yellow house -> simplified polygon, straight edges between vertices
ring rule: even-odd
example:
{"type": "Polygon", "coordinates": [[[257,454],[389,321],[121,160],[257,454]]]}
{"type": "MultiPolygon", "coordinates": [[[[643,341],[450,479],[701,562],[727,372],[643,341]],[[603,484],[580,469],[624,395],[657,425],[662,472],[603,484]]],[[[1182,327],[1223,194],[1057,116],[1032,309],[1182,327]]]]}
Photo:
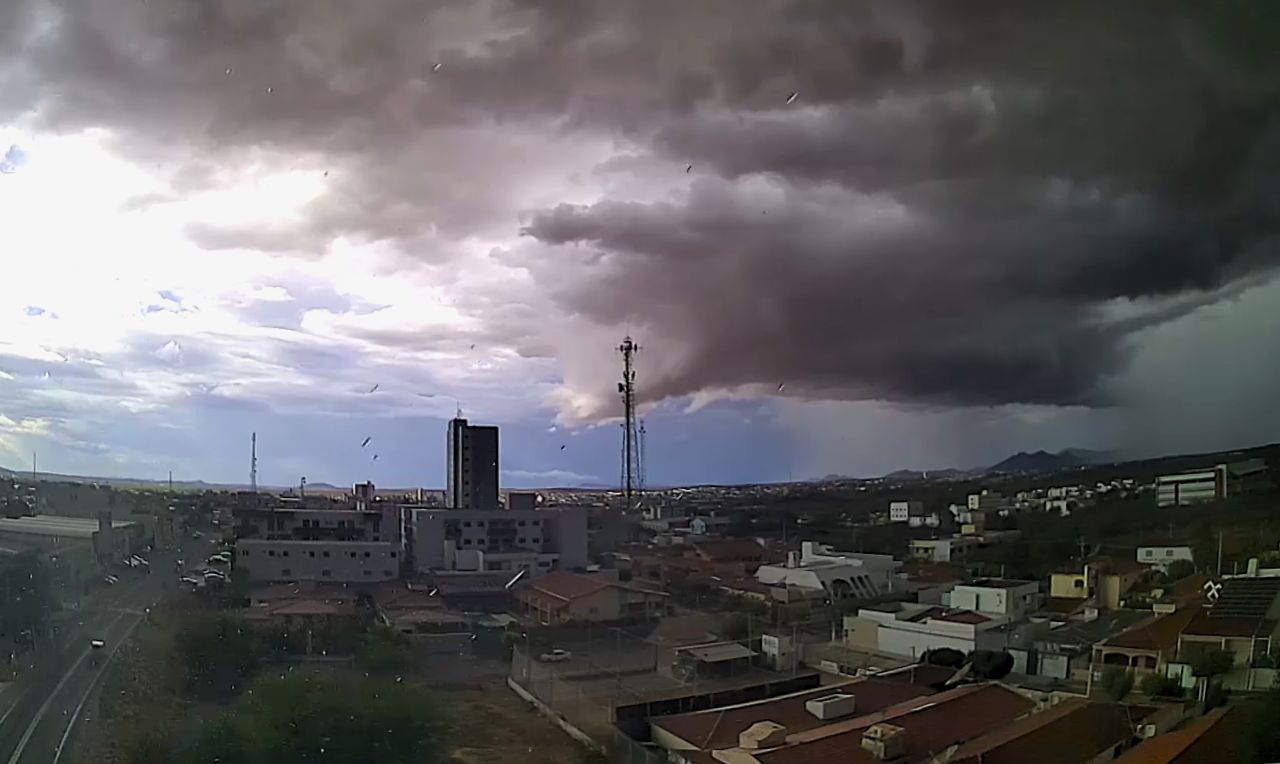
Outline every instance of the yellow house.
{"type": "Polygon", "coordinates": [[[1118,609],[1124,596],[1141,577],[1147,568],[1132,561],[1101,558],[1087,561],[1082,571],[1057,572],[1052,574],[1050,580],[1050,598],[1055,599],[1080,599],[1091,600],[1099,609],[1110,610],[1118,609]]]}

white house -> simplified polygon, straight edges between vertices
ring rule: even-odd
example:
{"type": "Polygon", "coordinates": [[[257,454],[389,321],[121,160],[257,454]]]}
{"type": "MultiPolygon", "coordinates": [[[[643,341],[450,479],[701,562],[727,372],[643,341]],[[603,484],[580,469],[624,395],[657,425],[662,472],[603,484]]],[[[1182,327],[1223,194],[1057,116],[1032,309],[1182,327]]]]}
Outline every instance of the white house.
{"type": "Polygon", "coordinates": [[[717,534],[730,524],[730,520],[728,517],[716,516],[699,516],[691,519],[688,526],[690,535],[703,536],[710,534],[717,534]]]}
{"type": "Polygon", "coordinates": [[[1140,546],[1137,550],[1137,562],[1141,564],[1150,565],[1164,572],[1172,562],[1180,560],[1194,561],[1192,547],[1185,545],[1169,545],[1167,546],[1140,546]]]}
{"type": "Polygon", "coordinates": [[[856,617],[846,616],[844,620],[845,643],[852,647],[917,659],[927,651],[940,648],[949,648],[968,653],[976,649],[993,649],[1001,646],[1001,638],[990,630],[1007,623],[1007,618],[965,610],[956,610],[905,603],[893,603],[899,607],[860,609],[856,617]]]}
{"type": "Polygon", "coordinates": [[[756,578],[761,584],[814,591],[821,590],[834,598],[855,597],[873,597],[893,591],[900,563],[891,556],[848,552],[836,552],[826,545],[805,541],[800,552],[791,552],[783,565],[763,564],[756,570],[756,578]]]}
{"type": "Polygon", "coordinates": [[[1040,591],[1038,582],[1004,579],[983,579],[955,586],[948,597],[944,597],[943,602],[951,607],[975,611],[980,613],[1001,616],[1016,620],[1038,609],[1040,602],[1040,591]]]}

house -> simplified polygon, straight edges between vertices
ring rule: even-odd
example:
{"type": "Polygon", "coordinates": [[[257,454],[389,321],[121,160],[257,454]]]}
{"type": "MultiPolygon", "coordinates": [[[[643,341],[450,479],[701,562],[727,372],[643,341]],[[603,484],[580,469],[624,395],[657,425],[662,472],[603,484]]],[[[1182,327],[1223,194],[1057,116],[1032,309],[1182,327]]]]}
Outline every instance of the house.
{"type": "Polygon", "coordinates": [[[943,601],[951,607],[1006,617],[1012,620],[1018,620],[1039,607],[1039,582],[989,578],[957,585],[943,601]]]}
{"type": "Polygon", "coordinates": [[[688,524],[688,531],[690,535],[697,536],[702,536],[720,534],[732,523],[728,517],[716,516],[698,516],[691,519],[688,524]]]}
{"type": "Polygon", "coordinates": [[[912,699],[932,695],[933,691],[926,687],[873,677],[829,685],[786,694],[776,697],[694,712],[655,717],[650,720],[651,739],[660,747],[677,754],[692,751],[712,751],[732,749],[739,745],[742,734],[758,724],[770,721],[785,728],[789,734],[801,734],[828,725],[840,717],[810,711],[810,704],[836,694],[853,698],[854,713],[863,716],[875,713],[912,699]]]}
{"type": "Polygon", "coordinates": [[[976,535],[958,535],[945,538],[931,539],[917,539],[910,541],[909,552],[912,558],[921,561],[938,563],[957,562],[963,561],[971,550],[978,548],[983,544],[983,537],[976,535]]]}
{"type": "Polygon", "coordinates": [[[990,630],[1007,622],[1004,618],[972,611],[911,603],[892,602],[860,608],[856,615],[845,615],[843,621],[844,643],[848,648],[882,653],[917,659],[929,649],[950,648],[968,653],[974,650],[998,647],[999,641],[990,630]]]}
{"type": "Polygon", "coordinates": [[[1098,557],[1087,561],[1080,572],[1070,571],[1061,571],[1050,574],[1050,598],[1085,599],[1099,609],[1114,610],[1120,607],[1124,596],[1147,570],[1146,566],[1127,559],[1098,557]]]}
{"type": "Polygon", "coordinates": [[[1166,663],[1175,659],[1181,633],[1202,608],[1200,604],[1187,604],[1171,613],[1156,614],[1133,625],[1123,631],[1096,644],[1093,649],[1094,663],[1106,666],[1120,666],[1132,671],[1146,673],[1153,672],[1162,673],[1166,663]]]}
{"type": "Polygon", "coordinates": [[[926,511],[923,501],[913,500],[895,500],[889,502],[889,516],[890,522],[897,523],[903,522],[908,524],[912,527],[938,527],[941,523],[940,513],[933,511],[926,511]]]}
{"type": "Polygon", "coordinates": [[[1249,736],[1247,712],[1239,706],[1229,706],[1214,709],[1181,729],[1147,738],[1114,760],[1116,764],[1234,764],[1250,760],[1253,753],[1249,736]]]}
{"type": "Polygon", "coordinates": [[[967,506],[970,511],[981,510],[981,511],[996,510],[1003,508],[1006,503],[1006,498],[999,493],[986,490],[981,491],[983,492],[967,495],[967,506]]]}
{"type": "Polygon", "coordinates": [[[554,571],[528,583],[516,591],[516,600],[523,606],[525,611],[545,624],[576,622],[602,622],[634,617],[652,618],[665,614],[667,597],[666,593],[564,571],[554,571]]]}
{"type": "Polygon", "coordinates": [[[1070,698],[1037,713],[1030,714],[960,745],[946,760],[952,764],[1071,764],[1109,761],[1135,741],[1135,726],[1142,723],[1145,713],[1152,713],[1154,709],[1110,703],[1091,702],[1082,698],[1070,698]]]}
{"type": "Polygon", "coordinates": [[[890,556],[836,551],[825,545],[807,541],[802,543],[802,551],[789,553],[785,565],[762,564],[756,571],[756,579],[762,584],[787,590],[793,588],[821,594],[836,599],[851,597],[870,598],[892,591],[900,563],[890,556]]]}
{"type": "Polygon", "coordinates": [[[716,760],[738,764],[805,764],[820,762],[845,762],[851,764],[873,764],[878,761],[893,761],[908,764],[930,761],[940,752],[991,732],[1025,714],[1035,707],[1035,701],[995,682],[963,686],[930,695],[909,699],[872,713],[861,713],[856,694],[836,693],[809,701],[811,714],[825,716],[828,724],[791,735],[782,724],[778,730],[764,722],[766,735],[740,734],[736,747],[716,752],[716,760]]]}
{"type": "Polygon", "coordinates": [[[1223,651],[1232,657],[1232,669],[1223,677],[1225,686],[1235,689],[1253,689],[1271,684],[1274,671],[1268,667],[1273,665],[1277,639],[1280,635],[1280,578],[1241,577],[1225,579],[1216,590],[1213,583],[1207,586],[1218,592],[1210,607],[1200,609],[1182,630],[1178,642],[1178,666],[1170,667],[1169,674],[1180,673],[1185,686],[1190,684],[1191,669],[1198,656],[1211,651],[1223,651]]]}
{"type": "Polygon", "coordinates": [[[1180,560],[1193,562],[1193,551],[1191,546],[1183,544],[1173,545],[1143,546],[1137,547],[1137,562],[1144,565],[1149,565],[1160,571],[1166,571],[1171,563],[1180,560]]]}

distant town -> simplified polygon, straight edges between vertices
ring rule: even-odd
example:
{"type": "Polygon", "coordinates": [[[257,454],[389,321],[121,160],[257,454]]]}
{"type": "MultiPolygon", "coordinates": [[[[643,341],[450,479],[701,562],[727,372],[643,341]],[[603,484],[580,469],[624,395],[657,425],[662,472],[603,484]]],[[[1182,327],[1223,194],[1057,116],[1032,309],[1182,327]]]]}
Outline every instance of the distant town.
{"type": "MultiPolygon", "coordinates": [[[[1123,463],[1076,459],[1064,469],[1018,460],[1032,468],[774,485],[643,490],[502,490],[498,428],[456,419],[447,424],[445,491],[386,492],[367,482],[336,490],[169,490],[163,484],[132,488],[10,474],[3,483],[0,547],[7,582],[39,570],[41,608],[22,607],[37,587],[7,587],[3,642],[15,674],[27,655],[64,636],[89,602],[130,595],[134,624],[119,620],[100,626],[104,648],[168,607],[187,621],[230,623],[267,645],[278,663],[360,662],[372,633],[402,652],[400,669],[445,687],[469,686],[490,704],[526,703],[545,717],[548,732],[620,761],[762,763],[827,760],[1002,762],[1048,739],[1069,749],[1062,761],[1174,761],[1147,755],[1178,734],[1189,750],[1244,736],[1241,709],[1277,685],[1280,628],[1280,522],[1275,521],[1277,447],[1123,463]]],[[[80,734],[109,739],[116,727],[86,725],[80,734]]],[[[101,691],[90,681],[80,702],[101,691]]]]}

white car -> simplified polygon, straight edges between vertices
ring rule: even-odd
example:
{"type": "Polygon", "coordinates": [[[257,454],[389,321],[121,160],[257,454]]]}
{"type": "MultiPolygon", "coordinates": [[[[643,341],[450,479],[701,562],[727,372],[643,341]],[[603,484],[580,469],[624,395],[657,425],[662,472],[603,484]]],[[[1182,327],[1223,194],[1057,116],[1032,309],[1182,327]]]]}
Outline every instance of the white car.
{"type": "Polygon", "coordinates": [[[145,559],[139,556],[135,555],[130,558],[130,559],[135,565],[145,567],[149,567],[149,562],[145,559]]]}
{"type": "Polygon", "coordinates": [[[215,580],[222,582],[226,582],[226,575],[218,571],[208,571],[203,574],[206,581],[215,580]]]}
{"type": "Polygon", "coordinates": [[[188,585],[193,586],[197,586],[201,584],[201,580],[196,578],[192,576],[184,576],[179,579],[179,583],[188,585]]]}
{"type": "Polygon", "coordinates": [[[109,585],[113,585],[117,583],[119,579],[113,575],[106,575],[103,579],[105,583],[109,585]]]}
{"type": "Polygon", "coordinates": [[[551,663],[565,662],[572,659],[572,654],[568,650],[560,649],[554,649],[546,653],[541,654],[540,661],[551,663]]]}

